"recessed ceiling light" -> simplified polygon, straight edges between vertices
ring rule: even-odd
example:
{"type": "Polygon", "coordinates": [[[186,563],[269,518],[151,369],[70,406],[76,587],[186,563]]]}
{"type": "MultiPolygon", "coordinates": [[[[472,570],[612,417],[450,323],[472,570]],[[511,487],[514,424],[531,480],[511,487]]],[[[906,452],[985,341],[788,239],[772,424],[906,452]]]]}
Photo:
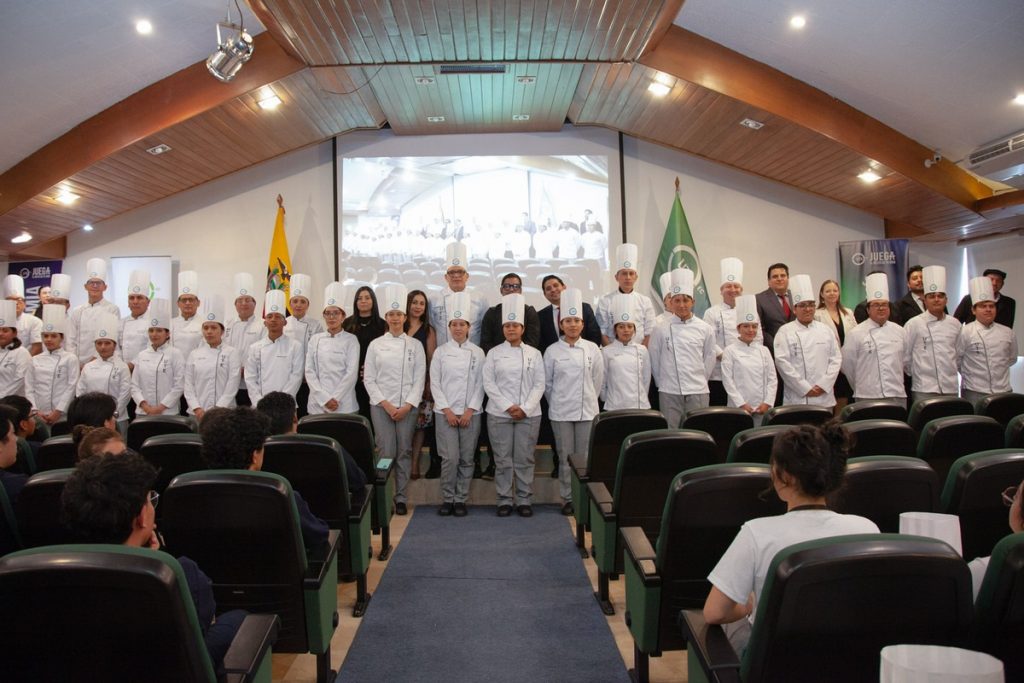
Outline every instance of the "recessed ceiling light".
{"type": "Polygon", "coordinates": [[[144,19],[137,21],[135,27],[137,32],[142,35],[148,35],[152,33],[153,27],[150,21],[144,19]]]}
{"type": "Polygon", "coordinates": [[[271,95],[260,100],[258,103],[261,108],[265,110],[274,110],[283,103],[277,95],[271,95]]]}
{"type": "Polygon", "coordinates": [[[435,77],[421,76],[419,77],[415,77],[414,81],[416,85],[433,85],[435,82],[435,77]]]}
{"type": "Polygon", "coordinates": [[[1015,104],[1019,105],[1024,106],[1024,93],[1018,93],[1012,101],[1015,104]]]}
{"type": "Polygon", "coordinates": [[[55,197],[56,201],[66,206],[72,205],[79,197],[78,195],[73,193],[66,189],[62,189],[55,197]]]}
{"type": "Polygon", "coordinates": [[[535,76],[518,76],[516,79],[517,83],[525,85],[529,84],[533,84],[537,81],[535,76]]]}
{"type": "Polygon", "coordinates": [[[512,121],[528,121],[530,118],[530,114],[512,114],[512,121]]]}
{"type": "Polygon", "coordinates": [[[433,123],[445,122],[445,116],[428,116],[426,121],[433,123]]]}
{"type": "Polygon", "coordinates": [[[85,224],[82,229],[86,232],[91,232],[95,229],[94,228],[91,224],[85,224]]]}
{"type": "Polygon", "coordinates": [[[171,149],[168,145],[164,144],[159,144],[146,150],[149,154],[154,155],[160,155],[167,152],[171,151],[171,149]]]}
{"type": "Polygon", "coordinates": [[[11,243],[18,244],[26,243],[32,240],[32,235],[26,231],[22,231],[21,234],[11,239],[11,243]]]}
{"type": "Polygon", "coordinates": [[[791,17],[789,22],[791,27],[795,29],[803,29],[806,25],[806,18],[802,15],[795,15],[791,17]]]}
{"type": "Polygon", "coordinates": [[[740,125],[749,128],[753,130],[757,130],[761,129],[765,123],[754,120],[750,118],[746,118],[740,121],[740,125]]]}
{"type": "Polygon", "coordinates": [[[648,91],[657,97],[664,97],[672,90],[669,86],[659,82],[652,82],[648,87],[648,91]]]}
{"type": "Polygon", "coordinates": [[[872,169],[868,169],[861,173],[856,176],[864,182],[869,184],[874,183],[881,179],[881,176],[872,169]]]}

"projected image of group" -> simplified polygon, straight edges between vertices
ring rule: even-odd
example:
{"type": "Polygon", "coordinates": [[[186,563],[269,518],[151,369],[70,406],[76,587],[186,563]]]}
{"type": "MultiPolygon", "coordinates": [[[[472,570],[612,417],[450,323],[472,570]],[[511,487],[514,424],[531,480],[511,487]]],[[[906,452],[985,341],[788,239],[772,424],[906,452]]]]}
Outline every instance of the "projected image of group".
{"type": "Polygon", "coordinates": [[[469,259],[470,286],[482,292],[492,304],[498,302],[500,277],[512,271],[520,275],[528,304],[540,307],[547,304],[541,292],[541,278],[557,272],[569,285],[582,289],[586,300],[592,300],[607,288],[608,242],[608,179],[607,156],[476,156],[347,158],[343,160],[341,258],[346,285],[401,283],[410,289],[439,292],[445,285],[443,268],[446,244],[456,241],[465,244],[469,259]]]}

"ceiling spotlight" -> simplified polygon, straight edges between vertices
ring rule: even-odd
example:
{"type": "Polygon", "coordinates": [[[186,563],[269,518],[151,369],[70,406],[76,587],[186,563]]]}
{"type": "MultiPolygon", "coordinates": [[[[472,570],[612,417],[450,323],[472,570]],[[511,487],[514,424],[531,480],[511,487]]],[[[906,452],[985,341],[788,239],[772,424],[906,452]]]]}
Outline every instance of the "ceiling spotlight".
{"type": "Polygon", "coordinates": [[[512,121],[528,121],[530,118],[530,114],[512,114],[512,121]]]}
{"type": "Polygon", "coordinates": [[[146,150],[148,153],[155,156],[163,154],[172,150],[168,145],[162,143],[147,149],[146,150]]]}
{"type": "Polygon", "coordinates": [[[137,32],[142,35],[148,35],[152,33],[153,27],[150,21],[144,19],[137,21],[135,27],[137,32]]]}
{"type": "Polygon", "coordinates": [[[746,118],[740,121],[740,125],[748,128],[753,130],[757,130],[761,129],[764,125],[764,123],[750,118],[746,118]]]}
{"type": "Polygon", "coordinates": [[[791,27],[795,29],[803,29],[806,25],[806,18],[802,15],[794,15],[789,22],[791,27]]]}
{"type": "Polygon", "coordinates": [[[11,239],[11,243],[18,244],[27,243],[33,239],[32,235],[26,231],[22,231],[21,234],[11,239]]]}
{"type": "Polygon", "coordinates": [[[56,201],[66,206],[72,205],[80,196],[66,189],[62,189],[55,197],[56,201]]]}
{"type": "Polygon", "coordinates": [[[91,232],[95,229],[94,228],[91,224],[85,224],[82,229],[86,232],[91,232]]]}
{"type": "Polygon", "coordinates": [[[1012,101],[1014,104],[1024,106],[1024,93],[1018,93],[1012,101]]]}
{"type": "Polygon", "coordinates": [[[671,90],[670,86],[655,81],[648,85],[648,91],[657,97],[665,97],[671,90]]]}
{"type": "Polygon", "coordinates": [[[428,116],[427,119],[428,122],[435,123],[445,122],[446,119],[445,116],[428,116]]]}
{"type": "Polygon", "coordinates": [[[259,101],[258,104],[263,110],[275,110],[282,102],[278,96],[274,95],[271,95],[259,101]]]}
{"type": "Polygon", "coordinates": [[[861,173],[856,176],[864,182],[870,184],[874,183],[881,179],[881,176],[872,169],[868,169],[861,173]]]}
{"type": "Polygon", "coordinates": [[[208,71],[216,78],[225,83],[231,81],[246,62],[251,58],[254,49],[252,36],[244,29],[242,14],[239,8],[239,24],[232,23],[230,19],[231,0],[228,0],[228,9],[225,21],[218,23],[216,28],[217,34],[217,50],[207,58],[206,63],[208,71]]]}

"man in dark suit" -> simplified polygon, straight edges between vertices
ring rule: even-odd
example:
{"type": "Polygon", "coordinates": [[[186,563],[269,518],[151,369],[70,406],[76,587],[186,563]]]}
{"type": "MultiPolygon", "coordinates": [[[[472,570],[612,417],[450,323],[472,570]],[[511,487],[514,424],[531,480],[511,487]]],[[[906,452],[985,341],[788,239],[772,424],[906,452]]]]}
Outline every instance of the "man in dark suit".
{"type": "MultiPolygon", "coordinates": [[[[559,276],[552,274],[544,277],[542,281],[542,289],[545,297],[551,304],[539,311],[540,329],[540,340],[538,348],[543,353],[547,347],[559,340],[560,332],[557,328],[557,320],[558,316],[557,307],[560,301],[561,291],[567,288],[559,276]]],[[[601,334],[593,309],[590,304],[584,302],[583,307],[584,330],[581,337],[600,346],[602,345],[601,334]]]]}
{"type": "MultiPolygon", "coordinates": [[[[483,318],[481,326],[481,341],[480,346],[485,354],[492,348],[501,344],[505,341],[502,328],[501,309],[500,300],[498,304],[488,309],[483,318]]],[[[525,308],[525,322],[522,341],[528,345],[539,349],[541,337],[540,325],[536,310],[528,304],[525,308]]],[[[500,288],[501,297],[511,294],[522,294],[522,282],[520,276],[515,273],[509,273],[502,277],[500,288]]]]}
{"type": "Polygon", "coordinates": [[[755,295],[757,310],[760,319],[764,346],[774,355],[774,337],[777,331],[782,325],[795,319],[792,300],[789,290],[789,270],[787,265],[783,263],[774,263],[768,269],[768,288],[755,295]]]}
{"type": "Polygon", "coordinates": [[[911,319],[924,312],[924,296],[922,270],[923,266],[914,264],[907,271],[907,286],[909,291],[893,305],[890,315],[890,321],[903,325],[911,319]]]}
{"type": "MultiPolygon", "coordinates": [[[[994,293],[996,297],[996,314],[995,321],[1012,329],[1015,318],[1015,300],[1000,293],[1007,275],[1004,271],[992,268],[984,270],[983,275],[989,277],[992,282],[994,293]]],[[[962,323],[966,324],[975,320],[973,312],[973,303],[969,294],[964,296],[953,315],[962,323]]]]}

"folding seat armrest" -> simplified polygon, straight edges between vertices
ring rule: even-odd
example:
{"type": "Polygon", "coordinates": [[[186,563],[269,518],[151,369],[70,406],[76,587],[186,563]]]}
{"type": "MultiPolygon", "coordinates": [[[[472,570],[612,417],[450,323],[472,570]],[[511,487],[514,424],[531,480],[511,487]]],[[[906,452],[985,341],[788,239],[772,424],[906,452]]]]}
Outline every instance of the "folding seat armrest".
{"type": "Polygon", "coordinates": [[[569,465],[576,473],[579,478],[584,481],[587,479],[587,455],[583,454],[573,453],[568,456],[569,465]]]}
{"type": "Polygon", "coordinates": [[[381,467],[379,458],[375,465],[375,471],[374,484],[379,485],[384,485],[390,476],[395,466],[395,460],[391,459],[384,467],[381,467]]]}
{"type": "Polygon", "coordinates": [[[369,511],[372,497],[373,486],[368,484],[356,492],[350,492],[350,501],[349,520],[355,522],[361,520],[365,514],[369,511]]]}
{"type": "Polygon", "coordinates": [[[701,610],[684,610],[680,612],[678,620],[684,637],[688,644],[688,656],[695,657],[708,680],[720,683],[740,683],[740,661],[721,626],[706,623],[701,610]]]}
{"type": "Polygon", "coordinates": [[[341,540],[341,532],[336,529],[330,529],[328,533],[328,540],[309,550],[307,571],[307,575],[304,581],[304,589],[317,589],[323,584],[330,566],[336,559],[341,540]]]}
{"type": "Polygon", "coordinates": [[[658,574],[655,562],[656,554],[641,527],[625,527],[620,530],[623,539],[626,556],[635,568],[644,585],[648,587],[657,587],[661,585],[661,578],[658,574]]]}
{"type": "Polygon", "coordinates": [[[270,653],[273,644],[277,639],[280,626],[280,618],[274,614],[250,614],[244,618],[225,656],[223,662],[228,681],[241,683],[252,680],[259,669],[265,656],[270,653]]]}
{"type": "Polygon", "coordinates": [[[609,522],[614,521],[616,516],[613,510],[613,499],[606,486],[603,482],[591,482],[587,484],[587,489],[592,502],[600,512],[604,520],[609,522]]]}

